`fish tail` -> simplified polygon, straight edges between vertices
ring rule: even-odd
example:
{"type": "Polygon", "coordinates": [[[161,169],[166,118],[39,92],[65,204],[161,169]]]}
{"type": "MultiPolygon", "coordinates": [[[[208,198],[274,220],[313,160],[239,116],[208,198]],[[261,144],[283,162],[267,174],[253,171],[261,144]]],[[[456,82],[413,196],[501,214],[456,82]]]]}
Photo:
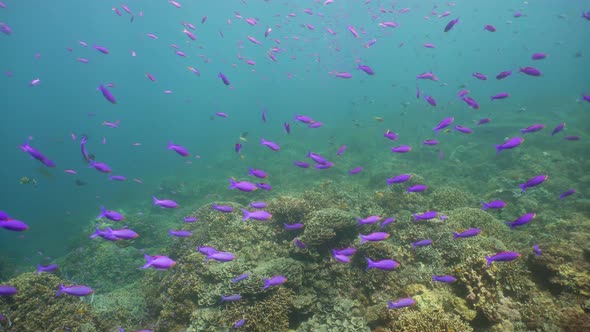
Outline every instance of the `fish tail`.
{"type": "Polygon", "coordinates": [[[157,205],[158,201],[159,201],[156,196],[151,197],[153,198],[153,205],[157,205]]]}
{"type": "Polygon", "coordinates": [[[99,207],[101,208],[101,212],[97,217],[96,219],[99,219],[104,217],[106,212],[105,208],[104,207],[104,206],[99,207]]]}
{"type": "Polygon", "coordinates": [[[501,145],[494,145],[495,149],[496,147],[497,153],[498,155],[501,151],[502,150],[501,145]]]}
{"type": "Polygon", "coordinates": [[[59,287],[59,289],[56,293],[55,297],[59,296],[64,290],[66,288],[63,286],[64,285],[60,283],[58,287],[59,287]]]}
{"type": "Polygon", "coordinates": [[[99,235],[99,231],[98,228],[95,228],[95,232],[91,235],[90,234],[90,238],[94,238],[98,236],[99,235]]]}
{"type": "Polygon", "coordinates": [[[521,184],[517,185],[521,188],[521,193],[524,193],[526,189],[525,184],[521,184]]]}
{"type": "Polygon", "coordinates": [[[230,184],[229,189],[235,189],[236,187],[236,183],[234,179],[230,178],[229,179],[230,184]]]}
{"type": "Polygon", "coordinates": [[[489,208],[488,204],[486,202],[482,202],[482,210],[485,211],[489,208]]]}
{"type": "Polygon", "coordinates": [[[368,270],[374,267],[374,263],[371,259],[367,257],[366,260],[368,265],[367,266],[366,270],[368,270]]]}
{"type": "Polygon", "coordinates": [[[262,289],[267,289],[270,285],[269,279],[263,279],[264,283],[264,285],[262,289]]]}
{"type": "Polygon", "coordinates": [[[361,234],[359,234],[361,240],[361,244],[364,244],[366,241],[365,237],[361,234]]]}
{"type": "Polygon", "coordinates": [[[152,257],[146,254],[144,254],[145,260],[146,258],[146,264],[140,268],[145,269],[151,266],[152,264],[152,257]]]}
{"type": "Polygon", "coordinates": [[[458,233],[456,232],[451,233],[453,234],[453,239],[455,239],[459,237],[458,233]]]}
{"type": "Polygon", "coordinates": [[[250,218],[250,214],[249,213],[246,209],[242,209],[242,211],[244,214],[243,219],[241,220],[245,221],[249,219],[250,218]]]}
{"type": "Polygon", "coordinates": [[[486,256],[487,264],[487,266],[490,266],[493,260],[492,259],[490,256],[486,256]]]}
{"type": "Polygon", "coordinates": [[[36,265],[36,270],[35,274],[39,274],[41,270],[41,265],[39,264],[36,265]]]}

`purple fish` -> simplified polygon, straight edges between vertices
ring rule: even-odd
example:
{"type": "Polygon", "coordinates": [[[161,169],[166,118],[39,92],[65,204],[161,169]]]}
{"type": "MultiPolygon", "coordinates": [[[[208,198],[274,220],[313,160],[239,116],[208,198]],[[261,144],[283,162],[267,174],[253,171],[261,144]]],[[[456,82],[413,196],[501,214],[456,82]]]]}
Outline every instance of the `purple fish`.
{"type": "Polygon", "coordinates": [[[531,59],[534,60],[541,60],[546,58],[547,56],[547,54],[545,53],[534,53],[533,55],[532,53],[531,59]]]}
{"type": "Polygon", "coordinates": [[[559,199],[562,199],[568,196],[575,194],[577,192],[576,189],[570,189],[564,192],[559,195],[559,199]]]}
{"type": "Polygon", "coordinates": [[[580,140],[580,136],[565,136],[564,139],[567,140],[572,141],[576,141],[580,140]]]}
{"type": "Polygon", "coordinates": [[[417,247],[429,246],[434,242],[430,239],[423,239],[425,240],[420,240],[412,243],[412,250],[413,250],[417,247]]]}
{"type": "Polygon", "coordinates": [[[330,162],[320,155],[309,151],[307,155],[307,157],[311,158],[312,160],[318,164],[327,164],[330,162]]]}
{"type": "Polygon", "coordinates": [[[183,220],[184,222],[191,223],[195,222],[199,219],[197,217],[187,216],[188,217],[184,217],[183,220]]]}
{"type": "Polygon", "coordinates": [[[442,276],[433,275],[432,278],[433,281],[436,282],[451,283],[456,281],[457,279],[454,277],[450,275],[440,275],[442,276]]]}
{"type": "Polygon", "coordinates": [[[109,54],[110,53],[108,49],[106,47],[102,46],[94,45],[94,49],[95,49],[101,53],[105,54],[109,54]]]}
{"type": "Polygon", "coordinates": [[[244,192],[251,192],[257,190],[258,188],[256,184],[246,181],[235,181],[234,179],[230,178],[229,177],[230,186],[229,184],[229,189],[234,190],[232,189],[237,189],[244,192]]]}
{"type": "Polygon", "coordinates": [[[490,97],[491,100],[505,99],[509,97],[510,95],[509,93],[503,92],[501,93],[499,93],[490,97]]]}
{"type": "Polygon", "coordinates": [[[296,246],[300,249],[305,249],[307,247],[305,243],[304,243],[296,237],[297,238],[294,238],[293,242],[295,246],[296,246]]]}
{"type": "Polygon", "coordinates": [[[374,224],[381,220],[382,219],[380,216],[372,215],[374,216],[370,216],[363,219],[361,218],[357,218],[358,222],[358,225],[361,225],[374,224]]]}
{"type": "Polygon", "coordinates": [[[475,236],[481,233],[481,229],[477,228],[469,228],[471,229],[467,229],[461,232],[453,232],[453,239],[462,238],[466,238],[475,236]]]}
{"type": "Polygon", "coordinates": [[[351,256],[355,254],[356,250],[355,248],[349,247],[348,248],[338,249],[332,249],[333,256],[334,255],[351,256]]]}
{"type": "Polygon", "coordinates": [[[389,218],[385,218],[387,219],[383,220],[380,226],[381,229],[383,229],[386,225],[396,222],[396,218],[395,217],[391,217],[389,218]]]}
{"type": "Polygon", "coordinates": [[[267,203],[262,201],[259,201],[250,203],[251,208],[262,209],[267,207],[267,203]]]}
{"type": "Polygon", "coordinates": [[[439,143],[439,141],[434,139],[427,139],[427,140],[422,141],[423,145],[427,145],[431,146],[438,145],[439,143]]]}
{"type": "Polygon", "coordinates": [[[470,128],[464,126],[456,125],[454,127],[455,130],[465,134],[469,134],[473,133],[473,130],[470,128]]]}
{"type": "Polygon", "coordinates": [[[500,252],[494,255],[490,256],[486,256],[487,264],[487,266],[489,266],[495,261],[512,261],[517,259],[522,256],[521,255],[521,254],[517,252],[506,251],[504,252],[500,252]]]}
{"type": "Polygon", "coordinates": [[[437,105],[437,104],[436,100],[432,97],[428,95],[425,95],[424,97],[427,102],[432,106],[436,107],[437,105]]]}
{"type": "Polygon", "coordinates": [[[81,285],[67,286],[67,287],[60,283],[59,285],[59,289],[56,294],[55,296],[58,296],[62,294],[66,294],[80,297],[89,295],[93,293],[93,289],[87,286],[81,285]]]}
{"type": "Polygon", "coordinates": [[[260,169],[254,169],[250,167],[249,168],[249,175],[256,176],[254,177],[261,178],[265,178],[269,175],[266,172],[260,169]]]}
{"type": "Polygon", "coordinates": [[[373,75],[375,74],[373,70],[368,66],[359,64],[357,68],[363,71],[369,75],[373,75]]]}
{"type": "Polygon", "coordinates": [[[176,208],[179,206],[175,201],[171,200],[163,199],[165,200],[160,200],[154,196],[153,197],[153,205],[157,205],[161,207],[162,208],[176,208]]]}
{"type": "Polygon", "coordinates": [[[117,102],[114,96],[110,91],[110,90],[101,84],[100,84],[98,88],[102,93],[105,99],[113,104],[117,104],[117,102]]]}
{"type": "Polygon", "coordinates": [[[167,147],[167,149],[169,149],[173,150],[178,154],[184,157],[186,157],[190,155],[190,154],[187,149],[179,145],[174,144],[170,141],[169,140],[167,147]]]}
{"type": "Polygon", "coordinates": [[[510,71],[503,71],[496,75],[496,79],[501,80],[511,75],[512,73],[511,69],[510,71]]]}
{"type": "Polygon", "coordinates": [[[393,141],[396,141],[398,139],[398,135],[394,132],[393,132],[388,129],[384,134],[384,138],[385,137],[393,141]]]}
{"type": "Polygon", "coordinates": [[[448,32],[449,31],[459,22],[459,18],[457,18],[452,20],[445,26],[444,31],[444,32],[448,32]]]}
{"type": "Polygon", "coordinates": [[[342,145],[338,150],[337,152],[337,156],[338,156],[342,155],[345,151],[347,147],[346,145],[342,145]]]}
{"type": "Polygon", "coordinates": [[[412,147],[407,145],[399,145],[401,146],[392,147],[391,149],[392,153],[407,153],[411,151],[412,149],[412,147]]]}
{"type": "Polygon", "coordinates": [[[474,77],[480,80],[487,80],[487,76],[483,74],[478,72],[475,72],[471,75],[474,77]]]}
{"type": "Polygon", "coordinates": [[[200,246],[196,249],[202,254],[208,256],[218,252],[218,250],[210,246],[200,246]]]}
{"type": "Polygon", "coordinates": [[[433,81],[437,81],[439,80],[435,75],[433,72],[426,72],[421,74],[415,77],[418,79],[428,79],[433,81]]]}
{"type": "Polygon", "coordinates": [[[296,161],[295,160],[294,165],[302,168],[309,168],[310,166],[310,164],[306,162],[300,161],[296,161]]]}
{"type": "Polygon", "coordinates": [[[192,236],[192,232],[188,230],[174,230],[170,229],[168,233],[169,235],[177,237],[188,237],[192,236]]]}
{"type": "Polygon", "coordinates": [[[243,273],[245,274],[242,274],[232,279],[232,282],[235,283],[240,282],[238,281],[244,280],[249,277],[249,274],[247,273],[243,273]]]}
{"type": "Polygon", "coordinates": [[[515,220],[511,222],[505,222],[505,224],[509,226],[512,230],[516,227],[522,226],[529,223],[531,221],[536,217],[536,213],[526,213],[515,220]]]}
{"type": "Polygon", "coordinates": [[[323,123],[318,121],[314,122],[313,123],[308,125],[308,128],[318,128],[323,126],[323,123]]]}
{"type": "Polygon", "coordinates": [[[542,251],[541,250],[538,245],[533,245],[533,250],[537,256],[540,256],[542,251]]]}
{"type": "Polygon", "coordinates": [[[95,218],[99,219],[102,218],[106,218],[113,221],[120,221],[125,219],[123,215],[120,213],[116,211],[112,210],[106,210],[103,205],[102,207],[101,205],[101,213],[95,218]]]}
{"type": "Polygon", "coordinates": [[[241,319],[237,321],[236,321],[233,326],[235,330],[236,329],[242,327],[245,323],[246,322],[245,319],[241,319]]]}
{"type": "Polygon", "coordinates": [[[59,268],[58,265],[54,264],[42,265],[38,264],[36,267],[36,274],[45,273],[50,273],[54,272],[59,268]]]}
{"type": "Polygon", "coordinates": [[[13,296],[17,294],[18,292],[17,288],[14,287],[9,285],[0,285],[0,296],[13,296]]]}
{"type": "Polygon", "coordinates": [[[286,133],[289,134],[290,134],[291,130],[290,125],[288,122],[285,122],[283,125],[284,128],[286,133]]]}
{"type": "Polygon", "coordinates": [[[398,309],[407,307],[412,306],[416,304],[416,301],[412,298],[403,298],[394,302],[392,301],[387,301],[388,305],[388,309],[398,309]]]}
{"type": "Polygon", "coordinates": [[[223,296],[222,294],[221,298],[221,302],[233,302],[241,300],[242,296],[239,294],[232,294],[234,295],[223,296]]]}
{"type": "Polygon", "coordinates": [[[94,168],[100,172],[105,173],[109,173],[113,171],[111,169],[107,164],[103,163],[97,162],[91,159],[90,162],[89,168],[94,168]]]}
{"type": "Polygon", "coordinates": [[[112,229],[108,226],[106,232],[117,239],[118,240],[128,240],[133,239],[139,237],[139,234],[132,230],[127,228],[117,229],[112,229]]]}
{"type": "Polygon", "coordinates": [[[518,185],[521,189],[521,192],[524,193],[527,188],[535,187],[536,186],[541,184],[547,180],[548,179],[548,175],[537,175],[526,182],[518,185]]]}
{"type": "MultiPolygon", "coordinates": [[[[428,220],[436,218],[438,215],[439,217],[439,213],[435,211],[429,211],[419,214],[418,213],[412,214],[413,217],[415,222],[417,221],[424,220],[428,220]]],[[[440,215],[443,216],[445,215],[440,215]]]]}
{"type": "Polygon", "coordinates": [[[28,230],[29,226],[25,223],[21,221],[13,219],[8,219],[10,220],[0,221],[0,228],[3,228],[7,230],[19,232],[28,230]]]}
{"type": "Polygon", "coordinates": [[[213,252],[215,253],[211,253],[206,257],[206,261],[208,261],[211,259],[221,262],[226,262],[234,260],[236,258],[234,254],[227,252],[213,252]]]}
{"type": "Polygon", "coordinates": [[[351,175],[357,174],[361,172],[364,169],[361,167],[356,167],[352,169],[347,172],[351,175]]]}
{"type": "Polygon", "coordinates": [[[109,175],[109,180],[114,181],[126,181],[126,177],[121,175],[109,175]]]}
{"type": "Polygon", "coordinates": [[[468,96],[466,96],[462,98],[462,99],[469,107],[475,109],[479,109],[479,106],[477,102],[472,98],[468,96]]]}
{"type": "Polygon", "coordinates": [[[478,125],[486,124],[492,121],[491,120],[490,118],[489,118],[484,118],[480,120],[475,124],[478,125]]]}
{"type": "Polygon", "coordinates": [[[545,128],[545,125],[543,124],[533,124],[526,128],[520,130],[522,134],[531,133],[539,131],[545,128]]]}
{"type": "Polygon", "coordinates": [[[310,124],[314,122],[314,121],[311,117],[304,115],[295,115],[295,120],[306,124],[310,124]]]}
{"type": "Polygon", "coordinates": [[[267,141],[263,138],[261,138],[261,143],[259,144],[266,146],[270,149],[274,151],[279,151],[280,149],[279,145],[271,141],[267,141]]]}
{"type": "Polygon", "coordinates": [[[367,267],[366,270],[368,270],[374,268],[382,270],[392,270],[401,265],[397,262],[393,260],[387,259],[382,260],[374,261],[367,257],[366,259],[367,263],[367,267]]]}
{"type": "Polygon", "coordinates": [[[442,120],[441,120],[437,126],[433,128],[434,132],[437,133],[441,130],[449,126],[454,122],[454,118],[453,117],[449,117],[442,120]]]}
{"type": "Polygon", "coordinates": [[[367,235],[359,234],[359,236],[361,240],[361,244],[365,243],[367,241],[381,241],[385,240],[389,238],[390,234],[383,232],[375,232],[367,235]]]}
{"type": "Polygon", "coordinates": [[[144,254],[144,256],[146,260],[146,264],[140,268],[145,269],[151,267],[158,270],[165,270],[170,268],[174,266],[176,263],[175,261],[166,256],[158,255],[151,256],[146,254],[144,254]]]}
{"type": "Polygon", "coordinates": [[[504,201],[500,200],[497,200],[493,201],[488,202],[490,203],[482,202],[482,210],[484,211],[488,209],[501,209],[505,207],[506,205],[506,203],[504,201]]]}
{"type": "Polygon", "coordinates": [[[285,277],[280,275],[276,275],[268,279],[264,279],[264,285],[262,288],[262,289],[266,289],[272,286],[277,286],[285,283],[288,279],[285,277]]]}
{"type": "Polygon", "coordinates": [[[565,128],[566,124],[567,123],[561,123],[557,125],[553,130],[551,134],[552,136],[561,131],[565,128]]]}
{"type": "Polygon", "coordinates": [[[7,35],[11,35],[12,33],[12,29],[6,23],[0,22],[0,32],[1,32],[7,35]]]}
{"type": "Polygon", "coordinates": [[[243,219],[241,220],[245,221],[249,219],[252,219],[262,221],[266,221],[272,218],[272,214],[264,210],[248,211],[246,209],[242,209],[243,215],[243,219]]]}
{"type": "Polygon", "coordinates": [[[520,137],[514,137],[509,139],[503,143],[499,145],[494,145],[497,151],[497,154],[501,152],[503,150],[511,149],[515,148],[519,146],[524,142],[524,138],[520,137]]]}
{"type": "Polygon", "coordinates": [[[402,183],[406,182],[412,178],[413,174],[402,174],[395,176],[396,177],[386,179],[388,187],[389,186],[392,184],[395,184],[402,183]]]}
{"type": "Polygon", "coordinates": [[[233,212],[233,207],[228,205],[218,205],[215,203],[212,204],[212,209],[222,212],[226,213],[230,213],[233,212]]]}
{"type": "Polygon", "coordinates": [[[256,187],[262,190],[268,191],[272,190],[272,186],[270,184],[266,183],[258,183],[257,182],[256,187]]]}
{"type": "Polygon", "coordinates": [[[341,255],[337,254],[333,254],[333,256],[338,262],[345,263],[350,263],[351,259],[349,256],[341,255]]]}
{"type": "Polygon", "coordinates": [[[242,148],[242,144],[240,143],[236,143],[234,147],[235,152],[239,154],[242,148]]]}
{"type": "Polygon", "coordinates": [[[406,192],[409,194],[411,192],[423,192],[427,190],[428,188],[428,186],[423,184],[416,184],[416,185],[408,187],[406,192]]]}
{"type": "Polygon", "coordinates": [[[519,72],[523,73],[530,76],[540,76],[543,74],[539,70],[533,67],[520,67],[519,72]]]}
{"type": "Polygon", "coordinates": [[[229,87],[230,83],[227,77],[221,72],[220,73],[219,71],[218,76],[223,82],[227,87],[228,85],[229,87]]]}
{"type": "Polygon", "coordinates": [[[23,151],[27,153],[33,158],[39,161],[48,167],[56,167],[55,163],[51,160],[47,158],[39,151],[31,146],[28,142],[28,141],[18,147],[23,151]]]}
{"type": "Polygon", "coordinates": [[[301,223],[295,223],[291,224],[283,223],[285,230],[294,230],[301,229],[305,226],[301,223]]]}
{"type": "Polygon", "coordinates": [[[0,221],[4,221],[9,220],[11,219],[7,213],[3,211],[0,211],[0,221]]]}
{"type": "Polygon", "coordinates": [[[496,28],[492,25],[485,25],[484,28],[484,30],[491,32],[496,32],[496,28]]]}
{"type": "Polygon", "coordinates": [[[470,91],[466,89],[463,89],[459,91],[457,95],[460,99],[461,98],[469,94],[470,92],[470,91]]]}

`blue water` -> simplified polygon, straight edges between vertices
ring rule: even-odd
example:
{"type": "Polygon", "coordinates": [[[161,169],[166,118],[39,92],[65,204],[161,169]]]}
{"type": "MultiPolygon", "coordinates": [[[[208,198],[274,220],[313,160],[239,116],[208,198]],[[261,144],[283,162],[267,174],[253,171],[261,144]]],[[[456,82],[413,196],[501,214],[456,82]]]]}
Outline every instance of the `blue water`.
{"type": "MultiPolygon", "coordinates": [[[[13,29],[12,35],[0,34],[0,111],[0,152],[2,156],[0,209],[31,226],[24,234],[0,230],[0,253],[21,271],[47,257],[58,257],[80,243],[101,205],[133,215],[150,211],[152,194],[172,199],[182,185],[211,188],[209,192],[193,199],[181,198],[181,209],[168,213],[179,220],[200,205],[233,197],[227,188],[230,175],[245,180],[248,166],[272,170],[270,182],[276,189],[264,198],[310,188],[323,179],[354,182],[369,187],[369,181],[344,176],[349,168],[362,165],[365,177],[383,170],[381,166],[392,158],[407,159],[407,169],[393,170],[391,176],[418,168],[438,172],[455,146],[474,142],[481,147],[474,159],[494,164],[497,158],[493,146],[535,122],[548,126],[518,149],[559,150],[570,159],[587,161],[590,103],[580,100],[582,93],[590,94],[589,37],[590,22],[579,16],[590,9],[588,1],[533,1],[527,2],[459,1],[452,7],[441,1],[336,1],[326,6],[320,1],[183,1],[180,10],[166,1],[126,1],[134,14],[134,22],[121,8],[122,17],[110,10],[120,2],[66,0],[55,2],[4,1],[8,8],[0,8],[0,19],[13,29]],[[488,116],[493,121],[470,136],[454,134],[440,147],[445,157],[439,160],[437,147],[426,151],[420,142],[433,136],[432,129],[443,117],[455,116],[455,123],[476,128],[473,122],[488,116]],[[309,149],[332,157],[342,144],[349,146],[342,160],[330,171],[303,171],[291,165],[294,160],[303,160],[309,149]],[[83,134],[89,135],[87,150],[114,169],[113,174],[128,176],[125,183],[109,181],[107,176],[87,167],[81,155],[79,141],[83,134]],[[17,148],[30,137],[29,143],[58,164],[50,170],[17,148]],[[566,135],[581,135],[580,143],[547,136],[559,122],[567,122],[566,135]],[[325,124],[322,128],[310,129],[293,121],[296,114],[306,114],[325,124]],[[456,95],[464,87],[480,105],[480,110],[469,109],[456,95]],[[166,148],[168,140],[186,147],[192,155],[185,159],[166,148]],[[407,143],[415,148],[408,156],[391,156],[390,147],[407,143]],[[116,106],[106,101],[96,87],[111,82],[116,106]],[[195,24],[197,41],[191,41],[183,32],[183,21],[195,24]],[[281,144],[278,154],[258,144],[261,137],[281,144]],[[417,88],[438,100],[435,108],[415,96],[417,88]],[[518,67],[537,67],[544,75],[533,77],[518,73],[518,67]],[[243,132],[248,133],[241,157],[232,150],[243,132]],[[437,82],[416,79],[417,75],[431,70],[441,79],[437,82]],[[400,135],[399,142],[390,142],[381,135],[389,128],[400,135]],[[371,77],[356,68],[359,63],[371,66],[377,74],[371,77]],[[450,32],[443,32],[444,26],[454,17],[461,20],[450,32]],[[514,71],[506,80],[496,80],[494,76],[505,69],[514,71]],[[508,91],[510,98],[491,102],[489,96],[508,91]],[[274,46],[281,48],[275,63],[266,54],[274,46]],[[533,61],[530,56],[537,51],[549,54],[545,60],[533,61]],[[377,24],[388,20],[401,24],[396,28],[383,28],[377,24]],[[488,81],[478,81],[470,75],[474,72],[486,73],[488,81]],[[335,78],[333,71],[352,73],[352,79],[335,78]],[[104,127],[103,121],[121,120],[118,128],[104,127]],[[22,176],[37,180],[37,185],[19,183],[22,176]],[[111,51],[105,56],[91,46],[102,45],[111,51]],[[226,87],[217,75],[222,71],[232,84],[226,87]],[[353,25],[361,36],[356,39],[346,28],[353,25]],[[282,123],[290,122],[293,133],[286,135],[282,123]],[[244,21],[250,16],[260,20],[254,27],[244,21]],[[176,44],[186,57],[175,55],[171,44],[176,44]],[[483,31],[485,24],[495,25],[497,32],[483,31]],[[186,69],[188,65],[200,70],[200,77],[186,69]],[[263,45],[252,44],[246,36],[256,37],[263,45]],[[35,77],[42,80],[38,86],[28,86],[35,77]],[[261,122],[262,110],[267,111],[268,123],[261,122]],[[146,79],[146,72],[155,75],[156,83],[146,79]],[[436,17],[447,9],[453,13],[443,18],[436,17]],[[423,43],[435,43],[436,49],[423,48],[423,43]],[[374,37],[377,41],[371,48],[364,45],[374,37]],[[229,118],[216,117],[215,112],[226,112],[229,118]],[[263,37],[267,26],[273,29],[268,38],[263,37]],[[76,170],[78,175],[64,173],[65,168],[76,170]],[[245,60],[256,60],[256,66],[246,65],[245,60]],[[303,12],[304,7],[312,9],[313,16],[303,12]],[[90,60],[87,64],[76,61],[79,57],[90,60]],[[406,13],[397,13],[406,6],[412,9],[406,13]],[[75,179],[88,184],[77,187],[75,179]],[[338,33],[330,36],[327,27],[338,33]],[[152,32],[158,39],[146,37],[152,32]]],[[[493,173],[460,175],[458,181],[475,189],[489,177],[502,176],[502,168],[493,173]]],[[[455,174],[448,167],[438,178],[448,178],[452,184],[455,174]]],[[[523,179],[537,175],[522,171],[523,179]]],[[[582,184],[570,178],[568,184],[582,184]]],[[[588,191],[580,185],[580,195],[588,191]]]]}

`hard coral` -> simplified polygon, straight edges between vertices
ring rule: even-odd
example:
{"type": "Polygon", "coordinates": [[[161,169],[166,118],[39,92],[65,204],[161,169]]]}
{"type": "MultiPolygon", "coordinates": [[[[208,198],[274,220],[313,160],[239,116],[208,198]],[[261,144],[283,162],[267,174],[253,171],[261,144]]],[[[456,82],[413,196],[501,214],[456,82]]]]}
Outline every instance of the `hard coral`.
{"type": "Polygon", "coordinates": [[[456,315],[437,310],[421,310],[404,309],[400,310],[390,310],[390,321],[387,327],[389,331],[402,332],[422,332],[426,331],[433,332],[466,332],[473,331],[473,328],[467,323],[462,320],[456,315]]]}
{"type": "Polygon", "coordinates": [[[357,222],[354,216],[345,211],[333,208],[328,208],[311,213],[308,220],[305,223],[306,226],[303,235],[299,238],[304,243],[309,246],[317,247],[322,246],[330,246],[334,245],[340,241],[353,238],[358,235],[356,231],[357,222]]]}
{"type": "Polygon", "coordinates": [[[430,196],[432,204],[432,208],[437,211],[450,210],[463,207],[472,206],[478,204],[474,197],[466,192],[453,187],[442,187],[434,190],[434,191],[430,196]]]}

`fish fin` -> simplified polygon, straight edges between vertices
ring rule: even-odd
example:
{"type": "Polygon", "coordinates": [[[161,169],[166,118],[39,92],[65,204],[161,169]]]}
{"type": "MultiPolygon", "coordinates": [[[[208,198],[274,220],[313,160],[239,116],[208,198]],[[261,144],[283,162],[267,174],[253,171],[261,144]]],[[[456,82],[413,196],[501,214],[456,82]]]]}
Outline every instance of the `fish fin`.
{"type": "Polygon", "coordinates": [[[453,239],[455,239],[459,237],[457,232],[453,232],[452,235],[453,233],[453,239]]]}
{"type": "Polygon", "coordinates": [[[242,211],[244,214],[243,219],[241,220],[245,221],[249,219],[250,217],[249,211],[245,210],[247,209],[242,209],[242,211]]]}
{"type": "Polygon", "coordinates": [[[488,204],[486,202],[482,202],[482,210],[485,211],[489,208],[488,204]]]}
{"type": "Polygon", "coordinates": [[[517,185],[521,188],[521,193],[524,193],[526,189],[525,184],[521,184],[517,185]]]}
{"type": "Polygon", "coordinates": [[[366,257],[367,265],[366,271],[367,270],[368,270],[374,267],[374,263],[370,258],[366,257]]]}
{"type": "Polygon", "coordinates": [[[59,296],[65,289],[64,285],[60,283],[58,287],[59,287],[59,289],[56,293],[55,297],[59,296]]]}
{"type": "Polygon", "coordinates": [[[153,198],[153,205],[157,205],[158,200],[159,201],[156,196],[151,197],[153,198]]]}
{"type": "Polygon", "coordinates": [[[501,151],[502,150],[501,145],[494,145],[495,149],[496,147],[497,153],[495,154],[499,154],[501,151]]]}
{"type": "Polygon", "coordinates": [[[492,262],[492,260],[490,256],[486,256],[487,264],[487,266],[490,266],[492,262]]]}
{"type": "Polygon", "coordinates": [[[140,268],[145,269],[151,266],[152,264],[152,257],[147,254],[144,254],[145,260],[146,258],[146,264],[140,268]]]}

